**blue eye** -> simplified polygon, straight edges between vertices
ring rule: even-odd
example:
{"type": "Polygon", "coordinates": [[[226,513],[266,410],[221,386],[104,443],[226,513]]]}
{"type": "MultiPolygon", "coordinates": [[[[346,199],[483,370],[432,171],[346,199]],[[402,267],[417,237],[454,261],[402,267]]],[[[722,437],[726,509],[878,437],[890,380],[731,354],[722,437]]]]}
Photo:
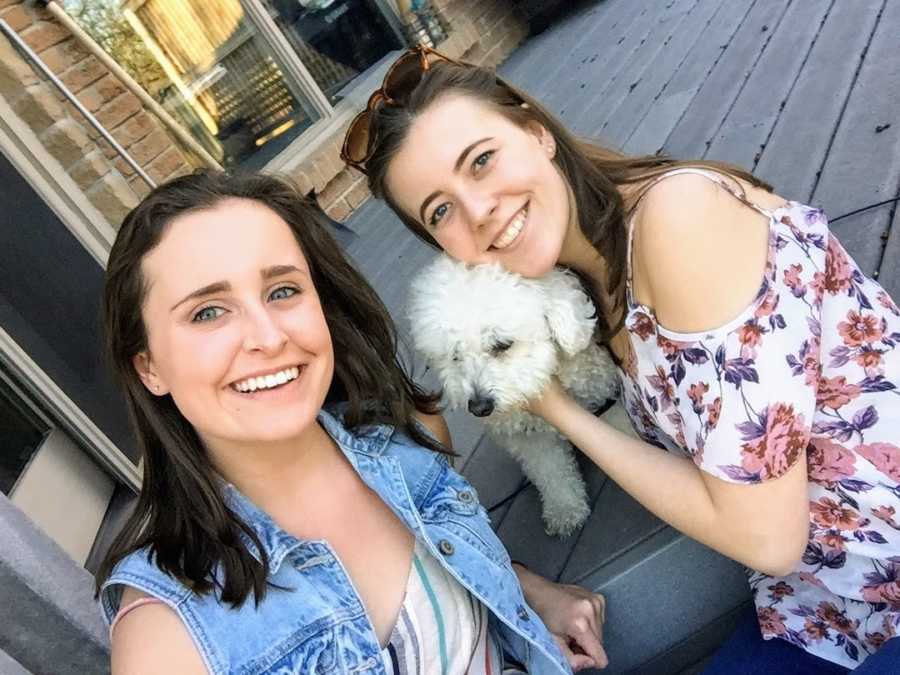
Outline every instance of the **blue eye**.
{"type": "Polygon", "coordinates": [[[495,151],[491,150],[482,153],[477,156],[473,162],[473,168],[476,172],[485,166],[493,155],[495,151]]]}
{"type": "Polygon", "coordinates": [[[284,286],[276,289],[270,294],[269,299],[272,300],[282,300],[297,294],[297,289],[288,286],[284,286]]]}
{"type": "Polygon", "coordinates": [[[449,203],[442,203],[433,211],[429,221],[432,226],[436,226],[440,220],[444,217],[449,209],[449,203]]]}
{"type": "Polygon", "coordinates": [[[208,322],[216,319],[223,315],[225,311],[223,308],[214,306],[209,306],[201,309],[193,315],[191,321],[194,322],[208,322]]]}

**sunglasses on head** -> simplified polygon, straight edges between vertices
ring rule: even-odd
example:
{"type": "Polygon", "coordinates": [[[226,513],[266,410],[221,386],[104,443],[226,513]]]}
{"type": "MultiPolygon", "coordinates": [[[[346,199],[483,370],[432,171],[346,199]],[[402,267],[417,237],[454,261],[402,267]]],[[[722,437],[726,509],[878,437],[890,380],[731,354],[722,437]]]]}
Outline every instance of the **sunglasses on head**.
{"type": "Polygon", "coordinates": [[[371,127],[372,116],[381,104],[397,105],[419,84],[424,74],[433,63],[441,61],[455,63],[452,59],[444,56],[429,47],[420,44],[410,48],[399,57],[390,67],[385,76],[381,87],[370,96],[366,108],[353,119],[346,132],[340,158],[347,164],[366,174],[365,164],[370,159],[374,145],[371,127]]]}

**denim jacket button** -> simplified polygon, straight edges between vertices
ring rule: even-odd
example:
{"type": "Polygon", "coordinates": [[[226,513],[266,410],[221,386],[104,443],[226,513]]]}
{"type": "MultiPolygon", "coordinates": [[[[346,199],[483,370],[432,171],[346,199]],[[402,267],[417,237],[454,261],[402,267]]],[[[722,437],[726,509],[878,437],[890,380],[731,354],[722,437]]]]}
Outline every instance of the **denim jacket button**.
{"type": "Polygon", "coordinates": [[[463,490],[458,493],[458,498],[460,502],[467,504],[474,502],[474,496],[471,491],[463,490]]]}
{"type": "Polygon", "coordinates": [[[524,621],[530,620],[530,616],[527,610],[522,604],[517,607],[517,613],[519,618],[524,621]]]}
{"type": "Polygon", "coordinates": [[[439,551],[445,556],[449,556],[453,554],[455,549],[452,543],[446,540],[441,540],[438,545],[439,551]]]}

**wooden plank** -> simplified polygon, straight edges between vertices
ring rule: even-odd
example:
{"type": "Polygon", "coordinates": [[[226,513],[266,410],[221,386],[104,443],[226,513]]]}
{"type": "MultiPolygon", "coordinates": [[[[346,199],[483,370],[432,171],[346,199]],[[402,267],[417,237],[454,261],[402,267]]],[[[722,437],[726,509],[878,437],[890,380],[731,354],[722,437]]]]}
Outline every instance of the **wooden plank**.
{"type": "Polygon", "coordinates": [[[633,3],[637,6],[629,14],[629,18],[636,9],[641,10],[631,21],[623,20],[615,30],[605,31],[595,28],[592,48],[589,55],[576,62],[570,61],[573,65],[560,72],[554,80],[554,86],[539,98],[551,110],[556,111],[564,120],[573,115],[591,92],[603,87],[623,65],[649,27],[654,21],[655,12],[643,3],[633,3]]]}
{"type": "MultiPolygon", "coordinates": [[[[566,565],[571,552],[579,537],[579,531],[565,537],[556,537],[545,534],[541,514],[540,498],[534,485],[528,485],[513,501],[497,532],[512,558],[520,561],[536,572],[550,579],[557,579],[566,565]]],[[[587,488],[589,503],[593,504],[609,479],[588,460],[579,455],[579,461],[587,488]]]]}
{"type": "Polygon", "coordinates": [[[684,18],[639,78],[616,103],[611,96],[598,107],[597,118],[603,121],[599,134],[616,141],[617,145],[622,146],[634,128],[635,120],[643,117],[648,108],[652,106],[696,45],[697,41],[720,11],[728,11],[723,0],[701,0],[684,18]]]}
{"type": "Polygon", "coordinates": [[[554,19],[550,26],[540,34],[531,36],[500,65],[498,72],[506,79],[527,86],[533,84],[536,77],[548,60],[548,56],[560,45],[571,45],[585,36],[585,26],[593,26],[599,23],[601,17],[617,10],[616,5],[621,4],[624,0],[607,0],[602,2],[581,2],[577,7],[567,10],[562,10],[562,14],[554,19]]]}
{"type": "Polygon", "coordinates": [[[617,91],[626,91],[661,47],[673,26],[677,24],[695,4],[697,0],[684,0],[680,2],[670,2],[661,8],[657,7],[644,12],[630,26],[620,49],[616,50],[600,70],[594,68],[578,91],[574,91],[565,108],[561,109],[560,114],[570,128],[577,134],[591,137],[595,135],[602,121],[595,114],[596,106],[608,96],[617,91]]]}
{"type": "Polygon", "coordinates": [[[772,183],[777,192],[789,198],[805,202],[809,201],[842,111],[859,67],[861,53],[865,50],[875,26],[878,14],[883,4],[883,0],[857,0],[852,3],[838,2],[833,6],[768,141],[756,169],[757,175],[772,183]],[[814,119],[810,114],[814,106],[814,119]]]}
{"type": "Polygon", "coordinates": [[[661,149],[674,128],[716,65],[749,13],[755,0],[727,0],[700,35],[687,57],[653,103],[642,114],[635,115],[630,132],[622,131],[616,136],[624,139],[624,151],[630,154],[651,154],[661,149]]]}
{"type": "MultiPolygon", "coordinates": [[[[896,196],[900,175],[900,121],[897,114],[900,109],[900,69],[898,65],[900,26],[900,3],[886,1],[843,114],[813,195],[813,202],[821,206],[832,216],[896,196]],[[877,131],[889,123],[892,127],[877,131]]],[[[879,209],[836,223],[833,230],[866,274],[872,275],[880,264],[882,248],[890,224],[889,211],[879,209]]]]}
{"type": "MultiPolygon", "coordinates": [[[[642,79],[652,66],[660,67],[658,57],[666,52],[672,38],[682,23],[692,12],[698,4],[698,0],[686,0],[671,5],[671,11],[662,12],[640,41],[640,46],[633,51],[619,72],[609,79],[601,89],[590,92],[588,100],[575,115],[571,116],[569,123],[576,132],[589,137],[604,136],[619,145],[623,139],[618,139],[601,133],[601,128],[611,112],[631,93],[636,91],[642,79]]],[[[649,97],[647,90],[641,90],[636,94],[646,102],[649,97]]]]}
{"type": "MultiPolygon", "coordinates": [[[[556,104],[548,100],[550,95],[572,90],[572,84],[586,67],[617,47],[617,42],[624,39],[624,34],[628,27],[646,7],[642,3],[631,0],[608,0],[600,5],[605,11],[590,16],[590,23],[581,26],[576,38],[568,40],[561,38],[554,42],[547,51],[541,53],[541,59],[533,72],[513,81],[532,93],[545,104],[551,107],[556,104]]],[[[556,31],[552,28],[546,31],[556,37],[556,31]]]]}
{"type": "Polygon", "coordinates": [[[706,153],[706,157],[730,162],[751,169],[756,165],[789,94],[796,82],[827,15],[835,0],[807,0],[792,3],[773,33],[770,43],[760,58],[706,153]]]}
{"type": "Polygon", "coordinates": [[[672,673],[685,664],[677,664],[676,669],[648,671],[639,669],[643,664],[696,636],[698,630],[746,603],[750,595],[744,568],[670,528],[666,527],[645,541],[586,577],[562,580],[582,585],[605,596],[608,610],[604,633],[604,645],[611,664],[604,673],[633,673],[637,672],[672,673]]]}
{"type": "Polygon", "coordinates": [[[590,516],[573,548],[570,558],[561,574],[563,579],[575,579],[585,577],[667,526],[643,507],[616,484],[610,480],[600,493],[590,516]]]}
{"type": "Polygon", "coordinates": [[[700,157],[728,112],[769,41],[788,5],[788,0],[758,0],[721,57],[671,133],[664,146],[666,153],[676,157],[700,157]]]}
{"type": "Polygon", "coordinates": [[[900,209],[896,205],[881,207],[886,209],[893,210],[892,224],[885,248],[881,266],[878,272],[878,280],[895,302],[900,302],[900,209]]]}

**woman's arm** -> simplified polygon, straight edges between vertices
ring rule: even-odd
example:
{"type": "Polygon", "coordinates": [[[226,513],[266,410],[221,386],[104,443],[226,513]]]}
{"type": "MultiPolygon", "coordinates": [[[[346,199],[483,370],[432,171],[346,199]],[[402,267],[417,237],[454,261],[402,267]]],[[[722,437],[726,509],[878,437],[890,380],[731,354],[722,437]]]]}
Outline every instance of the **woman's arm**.
{"type": "MultiPolygon", "coordinates": [[[[127,614],[116,624],[111,643],[111,670],[113,675],[156,675],[160,673],[177,673],[187,675],[205,675],[208,671],[184,624],[174,611],[166,605],[154,603],[138,607],[127,614]]],[[[124,607],[137,599],[149,596],[128,586],[124,591],[120,606],[124,607]]]]}
{"type": "Polygon", "coordinates": [[[781,478],[754,485],[728,483],[700,471],[691,460],[673,454],[617,430],[583,409],[554,383],[531,409],[557,428],[613,480],[647,509],[683,533],[755,570],[774,575],[784,575],[793,569],[801,557],[808,539],[808,507],[806,461],[802,456],[781,478]]]}
{"type": "MultiPolygon", "coordinates": [[[[659,517],[686,534],[756,570],[774,574],[789,572],[801,557],[808,539],[808,506],[806,461],[802,454],[782,477],[753,485],[730,483],[705,473],[691,461],[621,433],[580,408],[557,387],[552,387],[531,409],[555,426],[625,490],[659,517]]],[[[769,228],[765,218],[708,179],[694,175],[681,175],[664,180],[648,192],[638,211],[633,244],[634,294],[639,302],[654,308],[658,322],[672,331],[701,332],[727,323],[742,312],[754,298],[763,278],[768,248],[769,228]]],[[[771,208],[784,201],[775,195],[754,193],[753,197],[771,208]]],[[[777,389],[778,382],[762,383],[777,389]]]]}

